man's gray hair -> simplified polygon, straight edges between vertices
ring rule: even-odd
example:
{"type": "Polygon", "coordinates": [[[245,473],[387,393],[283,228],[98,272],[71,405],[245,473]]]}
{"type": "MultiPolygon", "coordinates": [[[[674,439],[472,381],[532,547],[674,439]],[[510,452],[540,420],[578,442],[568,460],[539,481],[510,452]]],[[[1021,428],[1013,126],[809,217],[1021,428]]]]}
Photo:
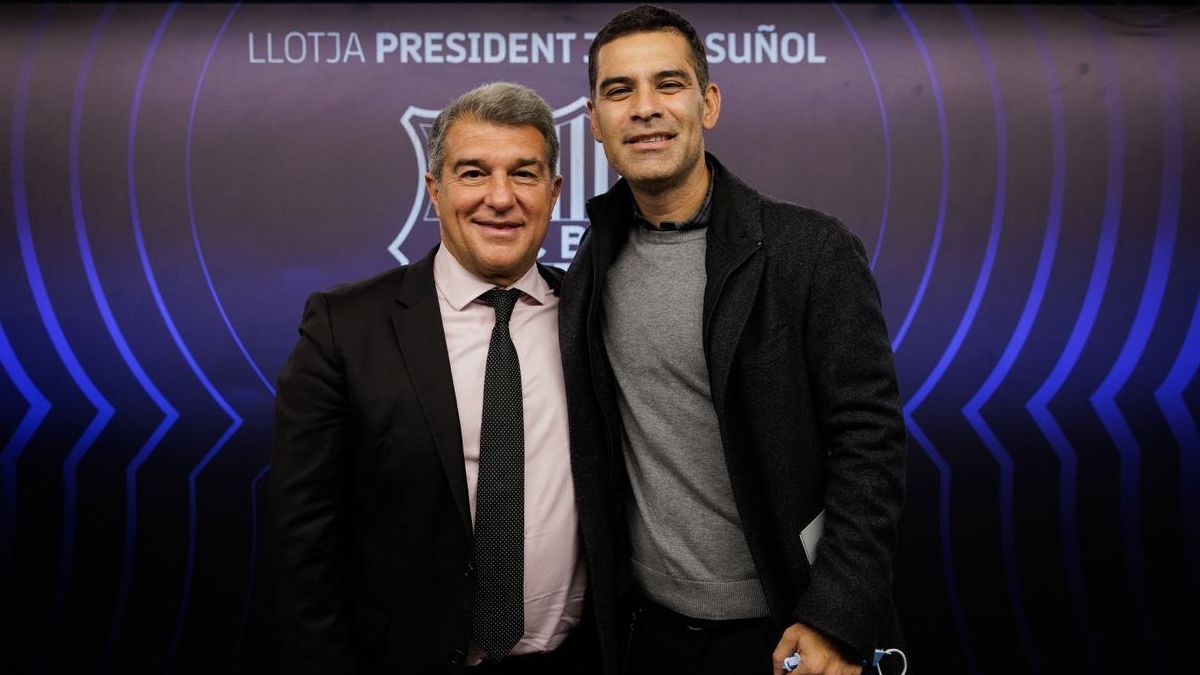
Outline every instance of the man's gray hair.
{"type": "Polygon", "coordinates": [[[548,169],[553,173],[556,169],[559,152],[559,144],[554,124],[552,111],[543,99],[530,88],[514,83],[496,82],[482,85],[463,94],[446,106],[436,118],[430,131],[427,152],[428,168],[435,181],[440,181],[445,158],[445,137],[454,122],[461,118],[487,123],[511,127],[532,126],[540,132],[545,140],[548,169]]]}

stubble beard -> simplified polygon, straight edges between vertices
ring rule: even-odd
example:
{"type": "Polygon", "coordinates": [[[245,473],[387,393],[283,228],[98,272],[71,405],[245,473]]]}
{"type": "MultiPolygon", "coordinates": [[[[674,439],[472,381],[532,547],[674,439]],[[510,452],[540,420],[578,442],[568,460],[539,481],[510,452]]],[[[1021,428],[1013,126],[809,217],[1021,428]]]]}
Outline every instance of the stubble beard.
{"type": "Polygon", "coordinates": [[[686,163],[672,171],[657,175],[644,176],[630,175],[624,176],[631,187],[640,193],[657,196],[677,189],[685,185],[692,172],[695,163],[702,162],[702,157],[686,163]]]}

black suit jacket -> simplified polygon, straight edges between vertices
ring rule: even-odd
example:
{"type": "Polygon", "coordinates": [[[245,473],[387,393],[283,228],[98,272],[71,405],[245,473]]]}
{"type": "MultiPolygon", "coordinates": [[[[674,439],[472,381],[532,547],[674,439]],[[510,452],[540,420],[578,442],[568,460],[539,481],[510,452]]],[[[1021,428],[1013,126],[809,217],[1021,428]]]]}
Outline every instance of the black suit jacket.
{"type": "MultiPolygon", "coordinates": [[[[348,673],[352,672],[461,673],[468,648],[474,581],[471,559],[472,531],[459,419],[433,274],[432,252],[419,262],[309,297],[300,328],[300,340],[280,374],[276,406],[276,438],[270,475],[271,502],[276,524],[277,569],[283,673],[348,673]]],[[[562,272],[539,266],[539,271],[556,290],[562,272]]]]}

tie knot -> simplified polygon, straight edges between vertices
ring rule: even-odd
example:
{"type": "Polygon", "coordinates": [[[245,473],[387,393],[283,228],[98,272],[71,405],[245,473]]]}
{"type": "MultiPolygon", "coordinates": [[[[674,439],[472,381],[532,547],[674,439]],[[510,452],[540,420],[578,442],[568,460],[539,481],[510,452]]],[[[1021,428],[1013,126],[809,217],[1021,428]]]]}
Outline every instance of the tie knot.
{"type": "Polygon", "coordinates": [[[515,288],[506,290],[502,289],[492,289],[482,294],[480,298],[484,303],[493,307],[495,311],[496,319],[498,323],[508,323],[511,317],[515,304],[523,292],[515,288]]]}

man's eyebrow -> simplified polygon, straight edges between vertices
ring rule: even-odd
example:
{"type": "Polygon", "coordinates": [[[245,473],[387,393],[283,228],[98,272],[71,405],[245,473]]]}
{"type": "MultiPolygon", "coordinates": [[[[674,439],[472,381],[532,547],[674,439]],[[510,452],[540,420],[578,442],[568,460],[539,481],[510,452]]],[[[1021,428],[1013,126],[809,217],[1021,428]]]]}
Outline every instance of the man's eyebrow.
{"type": "MultiPolygon", "coordinates": [[[[472,167],[487,170],[487,164],[481,159],[468,157],[459,159],[453,163],[452,170],[457,170],[463,167],[472,167]]],[[[540,166],[544,164],[543,159],[532,157],[514,159],[513,168],[521,168],[532,165],[536,165],[540,166]]]]}
{"type": "Polygon", "coordinates": [[[478,168],[485,168],[482,160],[474,158],[463,158],[454,162],[451,170],[457,170],[462,167],[468,166],[478,168]]]}
{"type": "Polygon", "coordinates": [[[632,82],[634,78],[627,76],[614,76],[603,79],[597,87],[602,90],[613,84],[628,84],[632,82]]]}
{"type": "MultiPolygon", "coordinates": [[[[691,75],[685,69],[672,69],[656,72],[653,77],[656,81],[671,78],[681,79],[687,82],[691,82],[691,75]]],[[[611,85],[618,84],[629,84],[635,81],[633,77],[625,75],[619,75],[603,79],[598,86],[601,91],[611,85]]]]}
{"type": "Polygon", "coordinates": [[[686,70],[678,69],[673,70],[658,71],[655,75],[655,80],[660,80],[673,78],[678,79],[682,79],[689,82],[691,81],[691,77],[686,70]]]}

